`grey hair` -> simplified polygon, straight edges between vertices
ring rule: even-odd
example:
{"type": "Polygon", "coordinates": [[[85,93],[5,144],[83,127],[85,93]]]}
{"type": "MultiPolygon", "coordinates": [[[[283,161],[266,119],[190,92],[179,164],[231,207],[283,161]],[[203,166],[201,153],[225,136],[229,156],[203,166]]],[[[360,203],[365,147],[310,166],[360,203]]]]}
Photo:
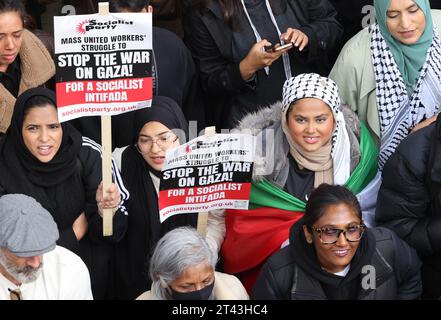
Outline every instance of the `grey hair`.
{"type": "Polygon", "coordinates": [[[149,273],[152,280],[151,294],[162,300],[172,300],[168,289],[173,281],[174,281],[188,268],[205,262],[215,270],[217,260],[217,256],[211,250],[207,242],[194,228],[188,227],[180,227],[169,232],[160,239],[156,246],[150,262],[150,268],[149,273]]]}

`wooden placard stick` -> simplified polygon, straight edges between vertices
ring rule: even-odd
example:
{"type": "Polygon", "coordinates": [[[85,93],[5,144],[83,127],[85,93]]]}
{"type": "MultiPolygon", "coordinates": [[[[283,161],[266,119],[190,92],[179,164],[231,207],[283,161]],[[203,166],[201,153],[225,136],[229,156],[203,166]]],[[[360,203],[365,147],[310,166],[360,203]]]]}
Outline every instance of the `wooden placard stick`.
{"type": "MultiPolygon", "coordinates": [[[[103,191],[103,197],[106,196],[106,192],[110,187],[112,183],[112,142],[111,138],[112,134],[111,125],[111,116],[107,115],[101,116],[102,158],[102,169],[103,191]]],[[[103,209],[103,236],[112,236],[113,232],[113,214],[112,209],[103,209]]],[[[109,2],[99,2],[99,15],[109,15],[109,2]]]]}
{"type": "MultiPolygon", "coordinates": [[[[208,212],[201,212],[198,214],[197,229],[198,233],[204,237],[206,237],[207,230],[208,216],[208,212]]],[[[216,130],[214,126],[213,127],[209,127],[205,128],[205,136],[212,136],[216,134],[216,130]]]]}

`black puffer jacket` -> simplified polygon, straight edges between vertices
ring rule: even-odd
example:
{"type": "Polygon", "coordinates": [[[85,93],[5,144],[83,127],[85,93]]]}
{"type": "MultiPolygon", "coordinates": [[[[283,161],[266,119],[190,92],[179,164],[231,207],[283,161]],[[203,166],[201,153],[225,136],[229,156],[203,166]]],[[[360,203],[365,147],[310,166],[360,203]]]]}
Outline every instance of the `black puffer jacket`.
{"type": "MultiPolygon", "coordinates": [[[[334,290],[345,290],[348,286],[356,289],[349,299],[366,300],[390,300],[395,299],[406,300],[417,299],[421,294],[420,262],[415,251],[388,229],[382,228],[368,229],[369,237],[366,233],[363,238],[370,242],[366,247],[373,246],[371,250],[364,250],[363,253],[371,257],[358,257],[359,266],[351,265],[351,269],[346,277],[341,279],[341,285],[336,286],[334,290]],[[364,278],[368,276],[373,277],[372,270],[375,270],[375,281],[364,278]],[[345,280],[349,277],[355,280],[352,284],[345,280]],[[367,288],[363,290],[363,283],[368,284],[367,288]]],[[[275,253],[265,264],[253,290],[253,299],[280,300],[327,300],[328,298],[323,287],[324,283],[318,279],[337,277],[320,270],[317,259],[308,259],[312,261],[305,261],[305,256],[299,245],[290,245],[275,253]]],[[[301,220],[290,230],[290,243],[306,242],[300,224],[301,220]],[[301,232],[301,236],[294,236],[294,232],[301,232]]],[[[354,255],[352,262],[356,259],[354,255]]]]}
{"type": "Polygon", "coordinates": [[[439,115],[436,123],[408,136],[400,145],[385,165],[383,172],[383,181],[379,192],[376,213],[376,223],[394,230],[402,238],[415,248],[423,261],[423,270],[422,274],[423,280],[424,296],[428,298],[438,298],[441,294],[441,148],[441,118],[439,115]]]}

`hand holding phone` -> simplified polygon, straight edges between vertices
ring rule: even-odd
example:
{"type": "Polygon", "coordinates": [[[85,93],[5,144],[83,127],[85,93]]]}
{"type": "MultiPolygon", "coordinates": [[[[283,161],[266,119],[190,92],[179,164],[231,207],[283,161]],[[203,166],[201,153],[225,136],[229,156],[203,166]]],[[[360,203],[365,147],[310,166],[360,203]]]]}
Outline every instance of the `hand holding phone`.
{"type": "Polygon", "coordinates": [[[289,43],[282,45],[278,43],[274,45],[270,46],[265,46],[265,51],[268,52],[278,52],[285,49],[290,48],[288,49],[292,48],[293,44],[291,41],[290,43],[289,43]]]}

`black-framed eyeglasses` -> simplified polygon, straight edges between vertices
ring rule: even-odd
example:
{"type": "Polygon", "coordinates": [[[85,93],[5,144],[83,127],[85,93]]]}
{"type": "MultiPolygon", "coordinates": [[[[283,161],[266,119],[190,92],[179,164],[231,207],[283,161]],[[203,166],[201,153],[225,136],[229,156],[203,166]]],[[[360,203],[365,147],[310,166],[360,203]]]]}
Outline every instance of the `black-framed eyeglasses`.
{"type": "Polygon", "coordinates": [[[154,138],[142,136],[139,137],[136,146],[138,150],[141,154],[145,154],[149,152],[153,146],[154,143],[156,143],[158,147],[165,151],[168,147],[172,145],[178,138],[179,137],[172,132],[173,131],[169,131],[159,135],[154,138]]]}
{"type": "Polygon", "coordinates": [[[20,289],[17,289],[13,290],[9,288],[8,287],[8,291],[10,292],[10,300],[23,300],[22,297],[20,289]]]}
{"type": "Polygon", "coordinates": [[[361,239],[366,228],[365,224],[360,224],[358,225],[354,225],[344,229],[333,228],[329,227],[318,228],[312,227],[312,229],[319,234],[319,238],[322,244],[335,244],[339,238],[341,233],[344,233],[345,239],[349,242],[356,242],[361,239]]]}

